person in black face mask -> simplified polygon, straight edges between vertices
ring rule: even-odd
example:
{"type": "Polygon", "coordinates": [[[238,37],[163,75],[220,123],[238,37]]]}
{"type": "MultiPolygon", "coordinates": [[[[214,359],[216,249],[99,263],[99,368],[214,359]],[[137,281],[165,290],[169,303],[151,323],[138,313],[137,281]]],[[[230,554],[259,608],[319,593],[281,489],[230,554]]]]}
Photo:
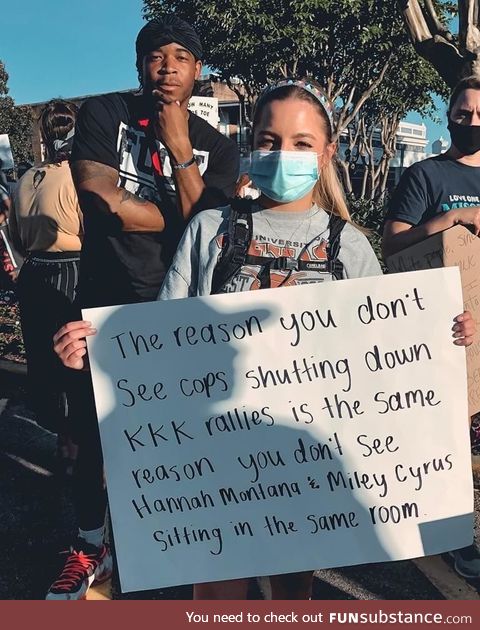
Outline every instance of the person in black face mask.
{"type": "Polygon", "coordinates": [[[451,112],[448,123],[448,127],[452,142],[452,147],[458,151],[461,157],[467,158],[466,165],[471,160],[473,166],[477,166],[475,156],[480,150],[480,104],[477,104],[478,98],[478,92],[474,89],[462,90],[462,92],[455,100],[455,112],[451,112]]]}
{"type": "MultiPolygon", "coordinates": [[[[461,80],[452,92],[448,110],[448,127],[451,138],[451,145],[447,153],[416,163],[406,170],[392,196],[387,214],[382,243],[383,255],[387,257],[432,235],[458,224],[472,226],[476,235],[480,235],[480,78],[470,77],[461,80]]],[[[480,578],[480,553],[473,544],[468,547],[451,552],[456,572],[467,578],[480,578]]],[[[478,426],[478,415],[472,419],[472,438],[475,446],[475,431],[478,426]]]]}
{"type": "Polygon", "coordinates": [[[480,234],[480,78],[468,77],[460,81],[452,93],[448,110],[448,127],[451,138],[451,146],[446,153],[417,163],[406,170],[392,196],[387,214],[383,237],[383,255],[387,257],[432,235],[458,224],[474,226],[475,234],[480,234]]]}

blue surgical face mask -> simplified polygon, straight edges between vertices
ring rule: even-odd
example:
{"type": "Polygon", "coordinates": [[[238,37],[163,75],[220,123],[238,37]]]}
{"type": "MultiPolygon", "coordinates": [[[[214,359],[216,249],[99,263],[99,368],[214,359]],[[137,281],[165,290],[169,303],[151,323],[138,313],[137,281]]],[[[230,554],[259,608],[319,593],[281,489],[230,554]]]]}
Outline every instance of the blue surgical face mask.
{"type": "Polygon", "coordinates": [[[254,150],[252,154],[249,174],[253,183],[267,197],[275,201],[286,203],[300,199],[311,191],[319,178],[317,156],[316,152],[298,151],[268,151],[254,150]]]}

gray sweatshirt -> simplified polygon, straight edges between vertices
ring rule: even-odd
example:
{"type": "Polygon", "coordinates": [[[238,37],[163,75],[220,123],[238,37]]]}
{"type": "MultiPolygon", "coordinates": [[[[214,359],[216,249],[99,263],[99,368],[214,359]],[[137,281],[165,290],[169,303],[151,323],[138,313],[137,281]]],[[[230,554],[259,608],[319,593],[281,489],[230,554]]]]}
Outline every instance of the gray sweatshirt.
{"type": "MultiPolygon", "coordinates": [[[[220,254],[224,237],[228,230],[229,206],[222,208],[203,211],[193,218],[186,229],[160,291],[158,299],[170,299],[210,295],[213,272],[220,254]]],[[[253,208],[253,234],[248,253],[257,256],[276,257],[283,256],[310,261],[327,260],[328,228],[329,214],[316,206],[304,212],[287,212],[265,209],[256,204],[253,208]]],[[[379,263],[366,237],[354,226],[347,223],[341,234],[339,259],[343,264],[343,278],[355,278],[382,274],[379,263]]],[[[331,274],[314,271],[289,271],[271,270],[270,275],[271,287],[288,286],[332,280],[331,274]]],[[[247,291],[259,288],[258,274],[261,268],[254,265],[245,265],[237,276],[223,289],[227,292],[247,291]]]]}

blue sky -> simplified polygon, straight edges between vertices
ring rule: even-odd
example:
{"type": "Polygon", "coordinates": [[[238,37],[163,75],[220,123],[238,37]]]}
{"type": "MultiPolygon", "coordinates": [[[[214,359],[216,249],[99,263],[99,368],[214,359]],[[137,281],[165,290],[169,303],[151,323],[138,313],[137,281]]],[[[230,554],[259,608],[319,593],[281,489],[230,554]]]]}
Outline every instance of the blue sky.
{"type": "Polygon", "coordinates": [[[443,102],[441,98],[436,98],[435,101],[437,105],[437,109],[436,118],[440,121],[440,124],[427,118],[423,119],[419,114],[411,113],[405,118],[410,122],[417,123],[424,123],[427,127],[427,138],[429,139],[430,143],[426,151],[431,152],[431,143],[436,140],[441,136],[449,142],[450,137],[447,128],[447,121],[446,123],[447,116],[446,112],[447,108],[447,104],[443,102]]]}
{"type": "MultiPolygon", "coordinates": [[[[9,82],[10,94],[18,104],[38,102],[57,97],[65,98],[132,88],[138,85],[135,64],[134,42],[138,31],[143,23],[141,14],[142,0],[27,0],[17,1],[2,2],[1,15],[0,58],[5,64],[10,77],[9,82]]],[[[430,142],[442,135],[448,138],[448,133],[444,124],[438,125],[426,119],[430,142]]],[[[406,119],[412,122],[421,122],[420,116],[411,113],[406,119]]],[[[445,119],[445,107],[439,100],[439,118],[445,119]]]]}
{"type": "Polygon", "coordinates": [[[138,85],[135,64],[135,37],[143,23],[141,12],[142,0],[22,0],[18,2],[14,0],[2,3],[1,12],[0,56],[10,76],[9,82],[10,94],[18,104],[42,101],[57,97],[70,97],[131,88],[138,85]]]}

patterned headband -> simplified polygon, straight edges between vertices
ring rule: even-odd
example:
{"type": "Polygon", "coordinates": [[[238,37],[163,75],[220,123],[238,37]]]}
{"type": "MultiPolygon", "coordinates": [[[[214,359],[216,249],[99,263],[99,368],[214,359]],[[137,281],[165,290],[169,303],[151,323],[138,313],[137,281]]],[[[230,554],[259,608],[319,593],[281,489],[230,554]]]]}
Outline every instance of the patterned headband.
{"type": "Polygon", "coordinates": [[[319,102],[327,117],[329,122],[331,131],[334,129],[333,112],[332,107],[327,97],[314,85],[310,82],[298,79],[284,79],[278,81],[275,83],[266,87],[261,93],[258,99],[257,103],[259,103],[269,94],[283,87],[294,86],[304,89],[313,95],[317,100],[319,102]]]}
{"type": "Polygon", "coordinates": [[[57,152],[62,149],[65,151],[71,151],[73,143],[73,139],[75,131],[75,127],[72,128],[67,134],[64,138],[54,140],[53,145],[55,151],[57,152]]]}

